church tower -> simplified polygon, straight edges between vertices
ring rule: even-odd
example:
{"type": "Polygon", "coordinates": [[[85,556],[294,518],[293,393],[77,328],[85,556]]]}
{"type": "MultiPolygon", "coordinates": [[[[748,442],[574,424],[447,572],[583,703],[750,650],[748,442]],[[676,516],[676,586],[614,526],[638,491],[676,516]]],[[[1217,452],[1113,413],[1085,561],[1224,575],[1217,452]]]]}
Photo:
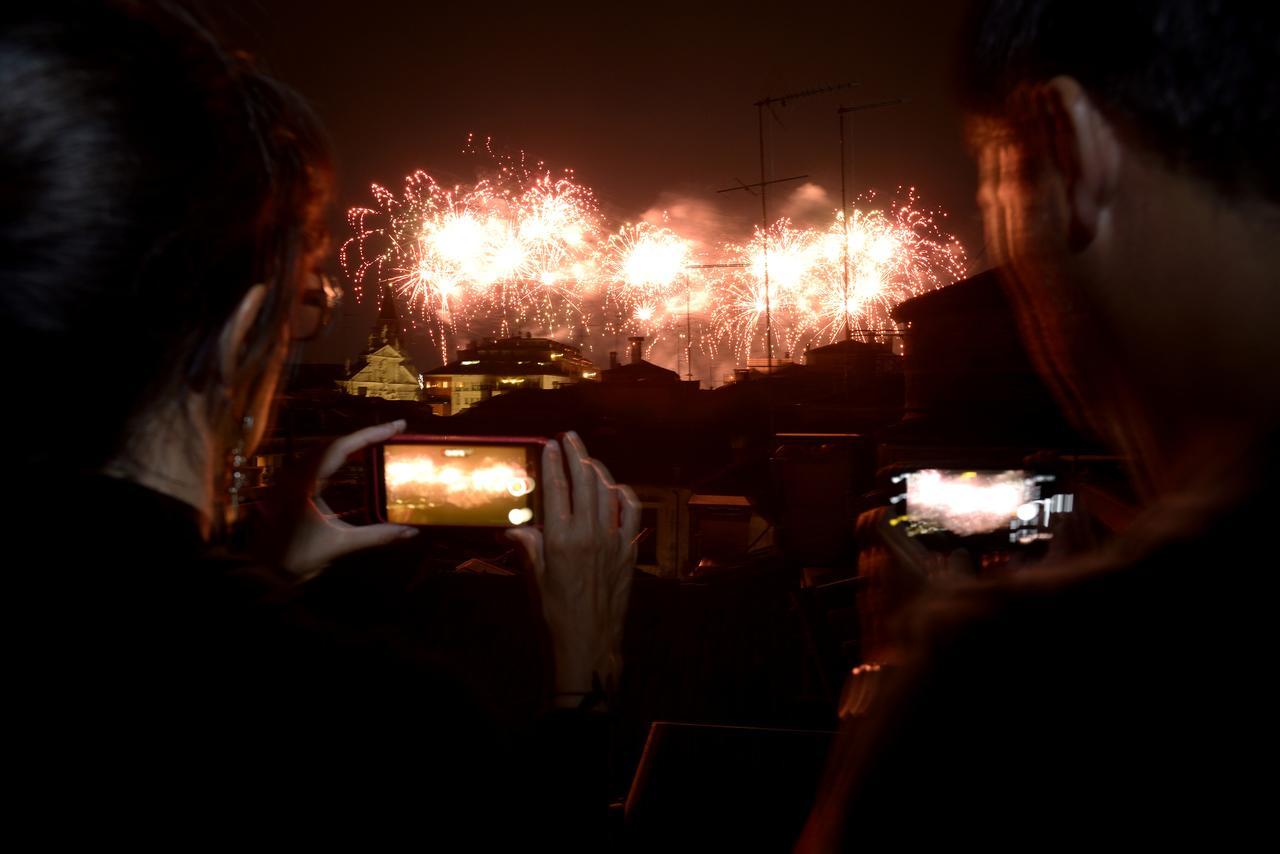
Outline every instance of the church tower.
{"type": "Polygon", "coordinates": [[[374,352],[384,346],[390,345],[397,350],[403,351],[401,339],[402,331],[400,319],[394,298],[383,287],[380,291],[380,307],[378,317],[370,333],[368,341],[368,352],[374,352]]]}
{"type": "Polygon", "coordinates": [[[402,328],[394,297],[383,288],[380,294],[379,314],[368,336],[368,348],[360,355],[353,373],[349,367],[345,379],[338,381],[338,386],[349,395],[379,397],[395,400],[422,400],[422,379],[402,343],[402,328]]]}

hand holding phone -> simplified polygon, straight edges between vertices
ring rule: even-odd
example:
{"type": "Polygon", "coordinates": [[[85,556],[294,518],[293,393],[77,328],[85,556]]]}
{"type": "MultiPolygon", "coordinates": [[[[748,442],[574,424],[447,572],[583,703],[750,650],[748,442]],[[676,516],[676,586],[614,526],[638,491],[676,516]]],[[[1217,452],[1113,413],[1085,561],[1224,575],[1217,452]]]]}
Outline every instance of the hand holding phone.
{"type": "Polygon", "coordinates": [[[622,631],[630,594],[640,516],[640,503],[631,488],[615,483],[604,465],[590,458],[582,441],[572,432],[559,442],[548,441],[542,454],[544,520],[542,530],[526,527],[511,529],[507,535],[522,547],[533,572],[540,594],[543,614],[550,630],[556,662],[556,704],[572,706],[593,691],[596,676],[610,692],[620,678],[622,631]]]}
{"type": "Polygon", "coordinates": [[[279,565],[303,579],[314,576],[339,557],[413,536],[418,532],[415,528],[392,524],[351,525],[336,516],[320,494],[326,483],[351,457],[391,438],[405,429],[405,421],[399,420],[362,429],[309,451],[298,464],[285,469],[275,486],[258,508],[262,524],[257,526],[260,533],[251,547],[262,560],[279,565]]]}

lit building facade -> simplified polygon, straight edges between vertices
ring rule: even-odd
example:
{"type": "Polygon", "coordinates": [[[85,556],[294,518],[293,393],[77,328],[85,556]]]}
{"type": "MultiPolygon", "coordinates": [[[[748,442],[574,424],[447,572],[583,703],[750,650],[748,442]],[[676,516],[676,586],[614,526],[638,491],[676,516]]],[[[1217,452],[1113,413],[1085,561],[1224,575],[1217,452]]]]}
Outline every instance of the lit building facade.
{"type": "Polygon", "coordinates": [[[450,414],[457,414],[482,401],[503,393],[519,389],[551,389],[584,381],[599,380],[599,371],[593,363],[581,355],[579,348],[546,338],[527,336],[472,343],[469,347],[459,350],[455,361],[424,374],[424,392],[434,395],[449,394],[450,414]]]}

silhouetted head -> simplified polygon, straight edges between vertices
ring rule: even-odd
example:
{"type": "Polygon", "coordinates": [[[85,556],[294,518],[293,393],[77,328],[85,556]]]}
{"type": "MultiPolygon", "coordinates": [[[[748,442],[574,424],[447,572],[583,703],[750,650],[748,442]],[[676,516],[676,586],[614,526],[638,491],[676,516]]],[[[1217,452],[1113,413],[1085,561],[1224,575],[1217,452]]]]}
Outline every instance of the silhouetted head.
{"type": "Polygon", "coordinates": [[[5,201],[0,217],[0,342],[11,377],[9,418],[26,420],[7,425],[23,446],[20,456],[63,469],[97,469],[134,454],[157,420],[183,418],[220,444],[234,442],[245,415],[257,416],[251,442],[259,439],[272,392],[302,308],[301,293],[317,283],[312,269],[324,247],[321,213],[328,187],[327,145],[310,111],[291,91],[258,71],[246,57],[226,52],[199,20],[175,2],[55,2],[6,12],[0,40],[0,183],[5,201]]]}
{"type": "Polygon", "coordinates": [[[1275,7],[1207,0],[990,0],[975,15],[963,76],[989,246],[1009,273],[1031,350],[1072,409],[1093,414],[1095,425],[1124,445],[1169,445],[1188,417],[1226,421],[1275,416],[1276,395],[1256,387],[1259,367],[1276,361],[1274,264],[1280,219],[1280,161],[1273,152],[1280,135],[1280,14],[1275,7]]]}

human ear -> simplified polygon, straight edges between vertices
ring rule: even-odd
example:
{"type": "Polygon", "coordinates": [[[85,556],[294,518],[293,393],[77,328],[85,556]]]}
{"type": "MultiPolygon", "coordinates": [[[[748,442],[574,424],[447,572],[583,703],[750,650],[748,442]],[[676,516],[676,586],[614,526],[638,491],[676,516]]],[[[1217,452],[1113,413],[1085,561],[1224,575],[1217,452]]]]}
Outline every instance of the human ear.
{"type": "Polygon", "coordinates": [[[243,296],[224,326],[219,339],[219,369],[225,382],[229,382],[242,368],[242,354],[249,334],[263,307],[266,295],[266,284],[255,284],[243,296]]]}
{"type": "Polygon", "coordinates": [[[1105,223],[1108,210],[1114,198],[1119,176],[1121,151],[1112,125],[1078,81],[1068,76],[1057,76],[1043,85],[1037,101],[1052,137],[1052,156],[1064,182],[1065,198],[1069,212],[1067,241],[1072,250],[1079,251],[1092,243],[1105,223]]]}

